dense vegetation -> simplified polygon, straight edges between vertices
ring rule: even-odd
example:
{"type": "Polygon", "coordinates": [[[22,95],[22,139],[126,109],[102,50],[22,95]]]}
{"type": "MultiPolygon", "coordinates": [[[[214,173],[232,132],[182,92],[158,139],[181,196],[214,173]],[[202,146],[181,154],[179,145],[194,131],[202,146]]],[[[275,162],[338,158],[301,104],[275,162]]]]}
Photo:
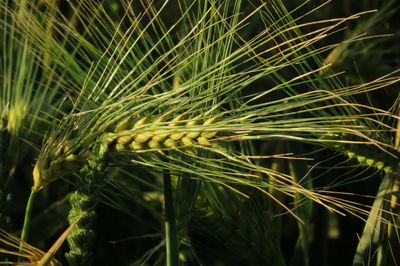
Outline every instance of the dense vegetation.
{"type": "Polygon", "coordinates": [[[400,262],[399,210],[400,166],[399,25],[399,1],[353,1],[339,0],[330,2],[269,0],[233,1],[201,0],[79,1],[8,0],[0,2],[0,82],[0,220],[1,262],[31,262],[35,265],[56,265],[58,261],[68,265],[396,265],[400,262]]]}

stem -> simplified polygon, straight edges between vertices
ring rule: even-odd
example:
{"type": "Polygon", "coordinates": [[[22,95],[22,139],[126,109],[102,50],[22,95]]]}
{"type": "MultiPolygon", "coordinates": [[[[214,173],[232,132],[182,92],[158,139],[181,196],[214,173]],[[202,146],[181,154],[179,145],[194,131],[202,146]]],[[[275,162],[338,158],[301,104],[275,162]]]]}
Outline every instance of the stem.
{"type": "Polygon", "coordinates": [[[163,175],[164,191],[165,216],[165,226],[166,248],[166,266],[179,266],[179,246],[176,227],[174,211],[172,190],[170,174],[168,170],[165,170],[163,175]]]}
{"type": "MultiPolygon", "coordinates": [[[[31,217],[33,206],[33,205],[37,192],[36,192],[32,190],[31,191],[27,204],[25,214],[23,227],[21,235],[21,240],[27,242],[28,235],[29,233],[31,217]]],[[[21,248],[22,246],[22,242],[20,246],[21,248]]]]}

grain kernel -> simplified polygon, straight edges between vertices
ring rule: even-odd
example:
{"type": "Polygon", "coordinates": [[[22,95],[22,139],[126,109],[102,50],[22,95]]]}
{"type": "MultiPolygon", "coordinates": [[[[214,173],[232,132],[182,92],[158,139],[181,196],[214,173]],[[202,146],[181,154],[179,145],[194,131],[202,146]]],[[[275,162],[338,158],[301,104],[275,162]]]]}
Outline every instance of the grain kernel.
{"type": "Polygon", "coordinates": [[[115,146],[115,150],[118,151],[125,151],[129,150],[129,147],[128,146],[123,144],[117,143],[115,146]]]}
{"type": "Polygon", "coordinates": [[[375,166],[378,170],[382,170],[385,166],[383,162],[377,162],[376,161],[375,166]]]}
{"type": "Polygon", "coordinates": [[[358,154],[357,159],[360,163],[364,163],[366,160],[367,159],[363,156],[359,155],[358,154]]]}
{"type": "Polygon", "coordinates": [[[186,137],[193,139],[198,137],[199,135],[200,137],[200,132],[188,132],[186,135],[186,137]]]}
{"type": "Polygon", "coordinates": [[[117,138],[117,142],[120,144],[125,144],[129,143],[132,139],[132,136],[130,135],[126,135],[128,136],[122,136],[117,138]]]}
{"type": "Polygon", "coordinates": [[[217,133],[216,131],[212,131],[208,132],[205,132],[201,133],[201,137],[203,137],[207,139],[210,139],[214,137],[217,133]]]}
{"type": "Polygon", "coordinates": [[[182,143],[186,146],[193,146],[194,143],[192,139],[187,137],[186,135],[185,137],[184,137],[181,139],[182,143]]]}
{"type": "Polygon", "coordinates": [[[153,137],[154,134],[150,132],[144,132],[139,134],[134,137],[135,142],[139,143],[143,143],[147,141],[148,139],[149,141],[149,138],[153,137]]]}
{"type": "Polygon", "coordinates": [[[118,133],[121,132],[130,128],[130,124],[132,119],[132,117],[130,116],[126,118],[116,126],[114,131],[116,132],[114,133],[118,133]]]}
{"type": "Polygon", "coordinates": [[[129,148],[132,150],[143,150],[144,148],[143,144],[141,143],[137,143],[136,141],[132,141],[129,145],[129,148]]]}
{"type": "Polygon", "coordinates": [[[366,165],[369,165],[367,166],[372,167],[374,164],[374,160],[372,159],[366,159],[366,165]]]}
{"type": "Polygon", "coordinates": [[[218,121],[218,116],[214,116],[214,117],[208,119],[202,124],[205,125],[209,125],[214,123],[218,121]]]}
{"type": "Polygon", "coordinates": [[[134,124],[133,128],[137,128],[143,125],[148,121],[150,117],[148,116],[145,117],[139,120],[134,124]]]}
{"type": "Polygon", "coordinates": [[[179,133],[174,133],[169,136],[169,138],[176,141],[177,140],[181,139],[185,134],[185,132],[177,132],[179,133]]]}
{"type": "Polygon", "coordinates": [[[205,137],[201,136],[202,137],[197,138],[197,140],[200,145],[209,146],[211,145],[209,141],[205,137]]]}
{"type": "Polygon", "coordinates": [[[165,132],[164,130],[154,131],[154,136],[152,138],[153,141],[158,142],[164,141],[167,136],[168,138],[169,133],[163,133],[165,132]]]}
{"type": "Polygon", "coordinates": [[[160,149],[161,147],[160,143],[152,140],[148,142],[148,144],[149,148],[154,149],[160,149]]]}
{"type": "Polygon", "coordinates": [[[164,146],[168,148],[176,148],[176,142],[173,140],[169,138],[164,141],[164,146]]]}

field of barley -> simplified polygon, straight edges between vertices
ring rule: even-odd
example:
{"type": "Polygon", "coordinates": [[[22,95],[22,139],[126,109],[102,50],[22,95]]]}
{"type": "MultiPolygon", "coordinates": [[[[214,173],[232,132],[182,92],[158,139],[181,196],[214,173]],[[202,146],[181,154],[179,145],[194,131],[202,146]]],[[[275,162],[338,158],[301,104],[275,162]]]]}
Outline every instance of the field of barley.
{"type": "Polygon", "coordinates": [[[400,4],[397,0],[326,1],[245,0],[2,0],[0,6],[0,264],[17,265],[32,265],[233,266],[246,265],[297,266],[391,266],[400,265],[400,4]]]}

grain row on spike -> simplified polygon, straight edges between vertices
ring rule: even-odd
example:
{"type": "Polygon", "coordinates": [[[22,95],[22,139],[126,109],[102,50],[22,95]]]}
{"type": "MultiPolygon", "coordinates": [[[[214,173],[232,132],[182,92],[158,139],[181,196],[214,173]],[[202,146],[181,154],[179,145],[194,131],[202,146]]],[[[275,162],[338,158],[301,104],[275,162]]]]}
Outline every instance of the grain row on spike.
{"type": "Polygon", "coordinates": [[[210,146],[213,139],[217,135],[218,131],[208,131],[190,130],[196,126],[201,125],[205,126],[213,124],[217,121],[217,117],[213,117],[202,122],[200,116],[188,121],[182,121],[185,115],[181,114],[176,117],[169,122],[165,122],[165,116],[162,116],[149,123],[149,118],[147,117],[141,119],[133,125],[133,127],[129,129],[129,125],[132,121],[129,119],[124,119],[121,123],[116,126],[116,132],[121,133],[126,132],[126,135],[120,134],[121,136],[115,138],[112,144],[115,151],[137,151],[168,149],[174,149],[182,147],[192,147],[196,145],[205,146],[210,146]],[[171,130],[157,128],[156,125],[162,125],[162,122],[170,128],[181,128],[175,132],[171,130]],[[138,128],[143,126],[146,130],[136,134],[132,134],[133,130],[138,128]]]}

